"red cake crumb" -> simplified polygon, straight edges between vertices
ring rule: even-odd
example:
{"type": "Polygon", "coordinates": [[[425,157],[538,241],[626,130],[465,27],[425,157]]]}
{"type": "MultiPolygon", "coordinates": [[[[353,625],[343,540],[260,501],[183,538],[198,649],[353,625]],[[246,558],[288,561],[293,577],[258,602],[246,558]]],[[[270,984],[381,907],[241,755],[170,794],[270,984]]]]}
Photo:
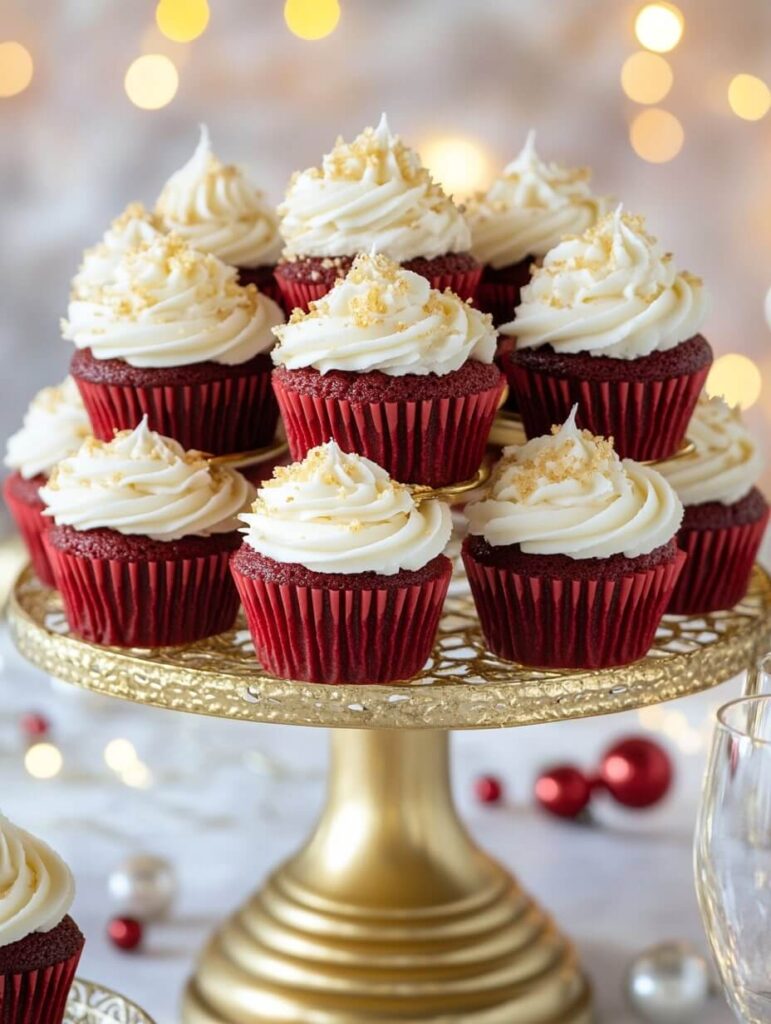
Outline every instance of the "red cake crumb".
{"type": "Polygon", "coordinates": [[[686,505],[681,530],[693,530],[716,529],[745,525],[756,522],[765,516],[768,506],[764,496],[757,488],[753,488],[747,495],[735,503],[727,505],[719,502],[711,502],[695,505],[686,505]]]}
{"type": "MultiPolygon", "coordinates": [[[[79,955],[83,948],[85,940],[83,935],[71,917],[66,916],[58,926],[48,932],[35,932],[16,942],[0,947],[0,976],[34,972],[70,959],[79,955]]],[[[0,984],[0,1011],[2,1011],[2,988],[0,984]]]]}
{"type": "Polygon", "coordinates": [[[120,561],[148,561],[193,558],[224,551],[235,551],[241,543],[242,535],[237,530],[213,535],[209,537],[188,536],[172,541],[157,541],[142,535],[125,535],[108,528],[99,528],[87,530],[77,530],[68,526],[54,526],[50,532],[50,542],[59,550],[75,555],[92,559],[106,559],[120,561]]]}
{"type": "Polygon", "coordinates": [[[330,590],[344,590],[393,589],[419,585],[445,575],[450,561],[445,555],[438,555],[419,570],[402,570],[392,575],[384,575],[373,572],[346,573],[323,573],[311,570],[300,564],[279,562],[261,554],[245,542],[230,561],[235,570],[250,579],[264,579],[274,584],[330,590]]]}
{"type": "Polygon", "coordinates": [[[39,495],[39,489],[47,483],[47,477],[42,473],[26,480],[19,472],[14,472],[7,477],[5,483],[6,492],[18,501],[28,505],[38,505],[44,507],[39,495]]]}
{"type": "Polygon", "coordinates": [[[675,539],[647,554],[631,558],[618,554],[605,558],[592,558],[574,559],[566,555],[547,555],[524,553],[519,544],[492,546],[481,536],[469,535],[465,542],[466,549],[476,561],[484,565],[492,566],[535,577],[545,577],[551,579],[614,579],[650,569],[672,560],[678,550],[675,539]]]}
{"type": "MultiPolygon", "coordinates": [[[[337,279],[345,277],[350,269],[356,255],[344,255],[335,257],[301,257],[297,259],[281,261],[276,268],[276,274],[288,281],[309,282],[327,285],[328,289],[332,287],[337,279]]],[[[419,257],[403,262],[402,267],[430,279],[446,274],[464,273],[475,270],[479,265],[477,260],[468,252],[446,254],[430,259],[419,257]]]]}
{"type": "Polygon", "coordinates": [[[76,380],[80,379],[90,383],[129,387],[147,387],[186,386],[220,380],[251,376],[256,373],[267,371],[272,365],[269,353],[260,353],[251,359],[240,364],[229,365],[208,361],[181,366],[157,368],[134,367],[122,359],[96,359],[89,348],[74,351],[69,371],[76,380]]]}

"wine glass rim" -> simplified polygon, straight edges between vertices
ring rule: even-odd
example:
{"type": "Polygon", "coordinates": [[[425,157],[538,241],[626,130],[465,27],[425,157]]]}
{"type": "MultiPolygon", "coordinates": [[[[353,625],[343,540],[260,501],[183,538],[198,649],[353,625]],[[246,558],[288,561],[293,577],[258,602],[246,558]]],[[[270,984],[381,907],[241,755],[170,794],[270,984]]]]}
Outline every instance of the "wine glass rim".
{"type": "Polygon", "coordinates": [[[769,694],[758,694],[738,697],[722,705],[716,712],[716,716],[719,727],[735,737],[742,739],[750,739],[753,743],[764,746],[771,746],[771,736],[767,738],[755,735],[746,729],[731,723],[728,719],[731,711],[741,705],[771,704],[771,693],[769,694]]]}

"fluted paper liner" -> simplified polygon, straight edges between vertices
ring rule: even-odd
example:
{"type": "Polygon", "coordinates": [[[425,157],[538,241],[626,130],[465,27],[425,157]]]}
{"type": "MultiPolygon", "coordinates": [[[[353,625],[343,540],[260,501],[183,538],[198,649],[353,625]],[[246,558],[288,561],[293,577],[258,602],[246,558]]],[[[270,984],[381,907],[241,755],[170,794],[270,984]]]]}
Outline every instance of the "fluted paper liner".
{"type": "Polygon", "coordinates": [[[484,565],[476,560],[463,545],[463,558],[484,636],[491,651],[506,660],[540,668],[597,669],[628,664],[643,657],[649,650],[685,558],[680,550],[671,560],[651,568],[617,578],[574,579],[527,575],[504,568],[484,565]]]}
{"type": "Polygon", "coordinates": [[[482,311],[492,315],[494,324],[498,326],[511,322],[514,318],[514,311],[520,300],[521,285],[517,283],[503,283],[487,281],[483,277],[478,286],[475,301],[475,305],[482,311]]]}
{"type": "Polygon", "coordinates": [[[284,381],[274,377],[274,386],[293,459],[302,460],[309,449],[334,439],[342,449],[372,459],[398,481],[442,486],[472,478],[480,466],[503,386],[503,380],[485,391],[464,395],[414,401],[380,402],[351,402],[344,399],[307,395],[286,387],[284,381]]]}
{"type": "Polygon", "coordinates": [[[562,424],[567,418],[574,404],[578,403],[577,424],[598,435],[614,438],[614,446],[619,456],[640,460],[662,459],[674,454],[681,446],[693,411],[707,376],[709,366],[691,373],[662,380],[620,380],[596,381],[564,378],[533,370],[509,359],[504,359],[504,369],[511,389],[515,392],[527,436],[531,438],[550,433],[552,424],[562,424]]]}
{"type": "MultiPolygon", "coordinates": [[[[288,312],[297,307],[307,311],[311,301],[317,301],[325,296],[331,289],[327,283],[310,282],[288,279],[281,275],[276,275],[276,279],[281,292],[284,307],[288,312]]],[[[481,266],[466,271],[436,275],[428,278],[431,287],[443,291],[447,288],[465,300],[474,300],[482,273],[481,266]]]]}
{"type": "Polygon", "coordinates": [[[162,560],[130,561],[78,555],[60,549],[47,539],[48,550],[70,629],[81,638],[100,645],[124,647],[149,647],[185,644],[222,632],[232,627],[237,613],[238,601],[228,566],[230,551],[225,550],[198,557],[162,560]]]}
{"type": "Polygon", "coordinates": [[[50,528],[51,520],[43,516],[44,505],[42,501],[31,503],[23,501],[14,495],[6,482],[4,489],[4,499],[27,548],[34,571],[42,583],[51,587],[55,586],[53,567],[50,562],[44,540],[44,534],[50,528]]]}
{"type": "Polygon", "coordinates": [[[64,1018],[68,995],[75,978],[75,974],[81,954],[81,949],[75,956],[42,969],[14,974],[0,974],[0,1021],[4,1024],[61,1024],[64,1018]]]}
{"type": "Polygon", "coordinates": [[[410,679],[423,668],[431,653],[451,575],[451,566],[448,562],[445,574],[415,585],[339,590],[277,583],[242,573],[232,563],[232,568],[258,658],[267,671],[279,677],[321,683],[381,683],[410,679]]]}
{"type": "Polygon", "coordinates": [[[269,445],[273,441],[278,417],[278,410],[271,386],[271,368],[267,367],[252,374],[186,385],[168,385],[153,387],[140,387],[98,383],[75,378],[97,438],[107,441],[112,439],[116,430],[133,429],[147,413],[150,428],[179,442],[183,447],[218,454],[241,452],[269,445]]]}
{"type": "Polygon", "coordinates": [[[677,538],[678,544],[687,555],[687,560],[668,604],[667,611],[676,614],[696,614],[731,608],[746,596],[753,566],[770,516],[767,510],[765,515],[757,522],[742,525],[711,529],[680,529],[677,538]]]}

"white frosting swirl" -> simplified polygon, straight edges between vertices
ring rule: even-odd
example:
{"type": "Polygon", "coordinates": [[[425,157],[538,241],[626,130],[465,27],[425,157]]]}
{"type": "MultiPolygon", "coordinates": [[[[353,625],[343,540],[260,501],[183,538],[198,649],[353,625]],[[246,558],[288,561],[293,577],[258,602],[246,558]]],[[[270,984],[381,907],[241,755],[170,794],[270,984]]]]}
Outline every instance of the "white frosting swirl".
{"type": "Polygon", "coordinates": [[[720,397],[710,398],[702,392],[687,430],[687,437],[696,445],[694,454],[659,464],[658,469],[674,488],[685,505],[695,505],[712,502],[730,505],[740,500],[750,492],[762,475],[763,461],[757,445],[743,423],[739,409],[733,409],[720,397]]]}
{"type": "Polygon", "coordinates": [[[330,292],[307,311],[295,310],[288,324],[276,327],[273,332],[280,341],[272,353],[274,361],[290,370],[310,366],[324,373],[332,369],[359,372],[378,370],[390,376],[438,374],[443,375],[457,370],[469,359],[491,363],[495,352],[496,336],[490,316],[481,313],[448,290],[443,293],[431,288],[424,277],[401,268],[385,255],[361,255],[357,257],[346,278],[338,281],[330,292]]]}
{"type": "Polygon", "coordinates": [[[262,193],[249,182],[241,168],[233,165],[224,165],[212,152],[208,130],[203,124],[199,143],[192,157],[181,169],[171,176],[161,192],[155,210],[165,229],[181,236],[194,248],[213,254],[224,262],[237,267],[251,268],[277,263],[281,248],[277,217],[262,193]]]}
{"type": "Polygon", "coordinates": [[[114,220],[103,236],[101,243],[86,250],[79,270],[72,282],[72,298],[84,299],[113,281],[116,268],[125,254],[137,246],[151,242],[160,234],[161,226],[155,215],[146,211],[141,203],[136,202],[128,205],[121,215],[114,220]]]}
{"type": "Polygon", "coordinates": [[[468,226],[460,210],[432,179],[416,154],[391,134],[384,114],[376,130],[369,127],[350,144],[338,139],[334,149],[323,158],[322,166],[296,173],[291,180],[284,202],[279,208],[280,227],[285,243],[284,256],[290,259],[303,256],[322,257],[350,256],[374,248],[400,263],[418,257],[433,258],[447,253],[469,250],[471,238],[468,226]]]}
{"type": "Polygon", "coordinates": [[[34,933],[50,931],[59,925],[68,913],[73,902],[75,889],[73,877],[67,865],[47,844],[16,826],[0,813],[0,947],[11,945],[34,933]]]}
{"type": "Polygon", "coordinates": [[[535,132],[531,131],[520,154],[504,168],[502,175],[494,181],[486,193],[477,195],[468,205],[466,213],[472,236],[472,252],[477,259],[497,269],[517,263],[529,257],[542,257],[567,234],[580,234],[593,225],[605,211],[606,201],[593,195],[589,186],[590,172],[586,169],[567,169],[555,163],[544,163],[535,151],[535,132]]]}
{"type": "Polygon", "coordinates": [[[495,470],[488,497],[466,507],[471,533],[483,536],[493,546],[518,544],[524,553],[544,555],[562,554],[575,559],[606,558],[619,553],[631,558],[644,555],[669,542],[678,530],[684,510],[672,487],[654,469],[617,456],[610,442],[575,427],[576,405],[565,424],[550,435],[536,438],[519,447],[508,447],[495,470]]]}
{"type": "Polygon", "coordinates": [[[514,321],[499,328],[502,334],[516,336],[518,349],[550,344],[559,353],[584,353],[629,360],[674,347],[698,333],[708,309],[707,294],[700,280],[685,272],[679,274],[656,240],[645,232],[643,219],[622,213],[620,208],[579,237],[567,238],[549,252],[521,294],[514,321]]]}
{"type": "Polygon", "coordinates": [[[74,379],[68,376],[61,384],[41,389],[33,399],[24,415],[22,428],[8,439],[5,460],[5,465],[19,472],[23,478],[30,479],[40,474],[47,475],[58,462],[75,452],[92,431],[90,422],[74,379]]]}
{"type": "Polygon", "coordinates": [[[285,319],[277,304],[257,291],[253,284],[242,288],[237,282],[237,271],[211,255],[189,248],[180,238],[165,235],[125,253],[116,267],[113,281],[82,299],[74,298],[69,305],[68,320],[62,321],[63,336],[81,349],[90,348],[96,359],[119,358],[133,366],[158,368],[210,361],[228,365],[241,364],[273,346],[272,328],[285,319]]]}
{"type": "Polygon", "coordinates": [[[263,555],[278,562],[300,564],[315,572],[351,574],[371,571],[381,575],[392,575],[402,570],[419,570],[444,550],[453,528],[449,508],[437,500],[427,500],[417,504],[408,488],[391,480],[387,472],[369,459],[353,454],[344,454],[334,441],[310,450],[303,461],[274,471],[274,478],[261,486],[251,512],[240,516],[247,525],[244,542],[263,555]]]}
{"type": "Polygon", "coordinates": [[[150,430],[146,418],[133,430],[118,432],[110,443],[89,438],[76,453],[59,464],[39,494],[47,507],[45,513],[59,525],[67,525],[79,530],[107,528],[125,535],[140,535],[161,541],[173,541],[189,535],[205,536],[238,530],[238,515],[252,499],[254,490],[242,475],[234,470],[211,466],[199,452],[187,452],[175,441],[150,430]]]}

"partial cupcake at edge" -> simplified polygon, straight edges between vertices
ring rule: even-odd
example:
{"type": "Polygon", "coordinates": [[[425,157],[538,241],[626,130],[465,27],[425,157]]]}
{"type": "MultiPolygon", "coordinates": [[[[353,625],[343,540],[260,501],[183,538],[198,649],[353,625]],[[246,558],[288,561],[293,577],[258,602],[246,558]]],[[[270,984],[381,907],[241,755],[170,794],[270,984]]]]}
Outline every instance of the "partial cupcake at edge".
{"type": "Polygon", "coordinates": [[[686,429],[712,361],[712,349],[700,332],[709,305],[703,281],[687,272],[678,272],[670,255],[647,233],[643,219],[617,208],[582,235],[565,239],[549,252],[522,292],[513,320],[500,328],[502,335],[514,337],[516,348],[502,356],[502,363],[521,410],[527,437],[535,437],[548,431],[553,423],[563,422],[574,404],[579,403],[578,423],[596,434],[613,438],[619,455],[648,461],[672,456],[682,445],[686,429]]]}
{"type": "Polygon", "coordinates": [[[14,824],[0,812],[0,1020],[5,1024],[61,1024],[65,1013],[67,999],[85,943],[82,933],[69,914],[75,892],[74,880],[68,866],[47,844],[14,824]]]}
{"type": "Polygon", "coordinates": [[[367,128],[350,144],[339,138],[331,152],[324,156],[321,166],[294,173],[279,211],[280,229],[285,245],[275,274],[287,308],[307,308],[310,301],[320,299],[349,269],[357,253],[377,251],[428,279],[438,289],[449,287],[465,299],[474,298],[483,267],[470,252],[471,235],[462,211],[436,184],[416,153],[392,133],[384,114],[376,128],[367,128]]]}
{"type": "Polygon", "coordinates": [[[472,478],[480,465],[505,382],[493,360],[496,339],[491,320],[449,290],[434,290],[424,276],[404,268],[384,254],[360,254],[327,295],[311,304],[308,313],[296,308],[287,324],[274,328],[278,343],[271,355],[276,365],[272,379],[294,459],[302,458],[309,449],[334,438],[343,450],[370,457],[399,481],[442,486],[472,478]]]}

